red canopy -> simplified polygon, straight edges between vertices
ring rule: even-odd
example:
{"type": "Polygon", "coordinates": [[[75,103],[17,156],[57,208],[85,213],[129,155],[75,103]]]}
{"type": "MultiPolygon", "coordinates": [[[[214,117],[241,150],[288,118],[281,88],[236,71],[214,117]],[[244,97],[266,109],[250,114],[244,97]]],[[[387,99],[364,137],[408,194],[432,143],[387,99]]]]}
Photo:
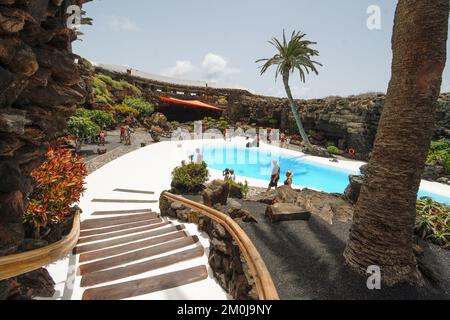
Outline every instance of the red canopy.
{"type": "Polygon", "coordinates": [[[160,96],[160,100],[168,102],[178,104],[187,105],[195,107],[206,108],[208,109],[220,111],[224,111],[224,109],[210,105],[207,104],[197,100],[184,100],[160,96]]]}

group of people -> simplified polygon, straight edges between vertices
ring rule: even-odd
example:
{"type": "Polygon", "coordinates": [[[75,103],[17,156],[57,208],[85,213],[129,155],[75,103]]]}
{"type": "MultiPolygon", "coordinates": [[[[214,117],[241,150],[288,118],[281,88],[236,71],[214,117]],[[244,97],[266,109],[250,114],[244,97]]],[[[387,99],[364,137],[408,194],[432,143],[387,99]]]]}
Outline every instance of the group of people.
{"type": "Polygon", "coordinates": [[[223,177],[227,180],[237,181],[236,180],[236,176],[234,170],[235,169],[230,169],[226,168],[222,173],[223,177]]]}
{"type": "MultiPolygon", "coordinates": [[[[273,163],[273,167],[270,182],[268,187],[267,192],[273,188],[277,189],[278,185],[280,179],[281,169],[278,163],[278,161],[274,160],[273,163]]],[[[287,171],[286,174],[286,180],[284,181],[284,185],[291,187],[293,182],[293,174],[291,171],[287,171]]]]}
{"type": "MultiPolygon", "coordinates": [[[[288,148],[290,141],[290,139],[285,135],[287,134],[282,133],[280,136],[280,147],[283,148],[288,148]]],[[[256,138],[251,141],[247,142],[246,147],[249,148],[255,147],[259,148],[260,144],[260,138],[258,134],[256,137],[256,138]]],[[[272,144],[271,136],[270,133],[267,137],[267,140],[269,144],[272,144]]],[[[247,137],[247,141],[248,140],[251,138],[247,137]]]]}
{"type": "MultiPolygon", "coordinates": [[[[189,161],[192,165],[192,163],[201,164],[203,163],[203,154],[202,154],[200,149],[198,147],[196,150],[195,163],[194,160],[194,155],[192,155],[192,154],[188,156],[189,161]]],[[[182,160],[181,165],[184,166],[186,165],[186,160],[182,160]]]]}

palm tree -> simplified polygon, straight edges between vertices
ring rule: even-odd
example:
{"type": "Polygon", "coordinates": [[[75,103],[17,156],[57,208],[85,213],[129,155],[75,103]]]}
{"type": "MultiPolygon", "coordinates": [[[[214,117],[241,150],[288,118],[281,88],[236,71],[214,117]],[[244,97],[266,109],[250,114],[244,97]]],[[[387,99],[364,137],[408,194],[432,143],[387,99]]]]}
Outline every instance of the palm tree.
{"type": "Polygon", "coordinates": [[[293,32],[290,40],[287,42],[284,30],[283,31],[283,42],[281,43],[277,38],[273,38],[269,43],[273,45],[278,51],[272,58],[266,59],[260,59],[255,63],[265,62],[261,67],[261,76],[272,66],[276,66],[275,80],[280,75],[282,76],[284,85],[297,126],[301,136],[306,146],[311,148],[311,144],[302,124],[289,84],[289,79],[291,74],[298,70],[300,75],[300,79],[304,84],[305,80],[305,74],[309,74],[312,70],[317,76],[318,72],[315,65],[321,66],[321,64],[312,60],[313,57],[320,55],[318,51],[309,47],[317,43],[302,39],[307,35],[300,32],[293,32]]]}
{"type": "Polygon", "coordinates": [[[395,17],[392,45],[393,52],[392,75],[371,159],[368,166],[366,179],[356,206],[349,239],[344,255],[348,264],[364,274],[370,265],[377,265],[381,268],[383,281],[390,286],[404,281],[416,283],[422,282],[413,250],[413,235],[416,216],[416,200],[434,128],[436,106],[442,81],[442,75],[446,61],[446,45],[448,34],[449,0],[399,0],[395,17]]]}

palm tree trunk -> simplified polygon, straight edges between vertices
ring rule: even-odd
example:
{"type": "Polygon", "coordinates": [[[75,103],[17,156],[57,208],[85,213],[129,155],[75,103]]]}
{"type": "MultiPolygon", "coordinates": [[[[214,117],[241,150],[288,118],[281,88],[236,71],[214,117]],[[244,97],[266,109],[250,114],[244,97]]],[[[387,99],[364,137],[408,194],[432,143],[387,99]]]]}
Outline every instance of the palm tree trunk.
{"type": "Polygon", "coordinates": [[[283,81],[287,95],[287,96],[289,100],[291,109],[293,114],[300,134],[304,142],[307,147],[311,147],[311,144],[307,135],[305,131],[299,115],[297,107],[293,98],[291,90],[289,84],[289,72],[285,72],[283,75],[283,81]]]}
{"type": "Polygon", "coordinates": [[[392,46],[393,50],[392,77],[389,86],[386,101],[380,122],[372,156],[367,169],[367,175],[356,207],[349,240],[344,255],[348,264],[364,274],[371,264],[381,268],[383,282],[390,285],[405,281],[421,283],[421,279],[413,249],[413,236],[416,214],[416,205],[417,195],[434,128],[436,104],[439,95],[446,58],[446,43],[448,34],[449,0],[399,0],[395,18],[392,46]]]}

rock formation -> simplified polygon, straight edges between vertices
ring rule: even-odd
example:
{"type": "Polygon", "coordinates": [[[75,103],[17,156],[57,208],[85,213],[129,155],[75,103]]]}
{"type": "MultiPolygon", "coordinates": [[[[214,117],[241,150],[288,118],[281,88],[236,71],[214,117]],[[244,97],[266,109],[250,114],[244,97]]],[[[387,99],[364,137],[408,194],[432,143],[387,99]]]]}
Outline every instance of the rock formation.
{"type": "Polygon", "coordinates": [[[87,0],[0,0],[0,217],[0,256],[16,252],[22,243],[24,233],[22,225],[22,218],[27,205],[26,199],[32,188],[30,173],[41,161],[51,142],[63,134],[66,129],[66,120],[74,111],[77,105],[84,104],[89,85],[89,74],[82,63],[77,63],[82,59],[71,52],[71,42],[77,38],[75,32],[66,27],[66,8],[70,5],[82,5],[87,0]]]}

